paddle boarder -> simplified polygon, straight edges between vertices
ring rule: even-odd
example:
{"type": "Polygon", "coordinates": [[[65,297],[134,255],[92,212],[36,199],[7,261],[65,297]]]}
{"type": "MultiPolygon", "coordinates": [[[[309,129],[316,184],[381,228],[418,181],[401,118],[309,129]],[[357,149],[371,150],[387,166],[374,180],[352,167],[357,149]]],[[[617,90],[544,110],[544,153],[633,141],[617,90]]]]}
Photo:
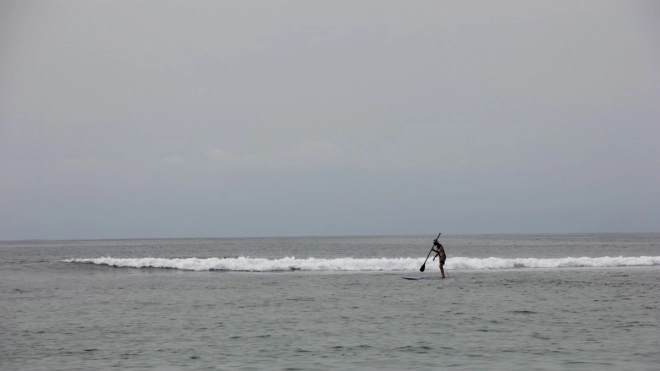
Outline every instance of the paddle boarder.
{"type": "Polygon", "coordinates": [[[433,262],[438,256],[439,258],[439,266],[442,277],[443,278],[445,278],[444,266],[446,258],[446,255],[442,244],[439,243],[437,237],[433,242],[434,247],[430,250],[437,253],[436,254],[433,259],[433,262]]]}

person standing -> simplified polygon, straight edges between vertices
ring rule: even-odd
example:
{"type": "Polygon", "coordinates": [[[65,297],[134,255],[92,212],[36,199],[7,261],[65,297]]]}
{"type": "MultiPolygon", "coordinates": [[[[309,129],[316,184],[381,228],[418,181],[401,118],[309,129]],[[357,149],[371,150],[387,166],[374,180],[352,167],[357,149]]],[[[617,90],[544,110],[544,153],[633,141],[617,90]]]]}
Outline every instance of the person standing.
{"type": "Polygon", "coordinates": [[[434,247],[432,249],[433,252],[437,252],[433,259],[434,262],[437,256],[438,258],[439,256],[439,266],[442,277],[443,278],[445,278],[444,266],[446,258],[446,255],[444,250],[443,245],[438,242],[438,239],[435,239],[433,242],[434,247]]]}

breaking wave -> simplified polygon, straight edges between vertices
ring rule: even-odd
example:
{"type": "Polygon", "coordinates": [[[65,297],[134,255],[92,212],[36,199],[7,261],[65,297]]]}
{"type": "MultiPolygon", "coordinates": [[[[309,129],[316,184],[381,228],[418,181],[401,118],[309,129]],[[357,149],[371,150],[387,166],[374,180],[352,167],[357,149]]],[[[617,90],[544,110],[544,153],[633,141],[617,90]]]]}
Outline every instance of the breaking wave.
{"type": "MultiPolygon", "coordinates": [[[[69,263],[84,263],[106,265],[116,267],[151,268],[165,268],[195,271],[241,271],[259,272],[299,270],[306,271],[417,271],[423,262],[423,258],[348,258],[320,259],[314,258],[298,259],[294,257],[287,257],[279,259],[269,259],[242,257],[232,258],[124,258],[101,257],[94,259],[68,259],[62,261],[69,263]]],[[[596,267],[647,266],[660,265],[660,256],[621,257],[571,257],[555,259],[521,258],[473,258],[461,257],[447,258],[445,269],[496,269],[541,268],[596,267]]],[[[437,262],[428,260],[426,269],[437,269],[437,262]]]]}

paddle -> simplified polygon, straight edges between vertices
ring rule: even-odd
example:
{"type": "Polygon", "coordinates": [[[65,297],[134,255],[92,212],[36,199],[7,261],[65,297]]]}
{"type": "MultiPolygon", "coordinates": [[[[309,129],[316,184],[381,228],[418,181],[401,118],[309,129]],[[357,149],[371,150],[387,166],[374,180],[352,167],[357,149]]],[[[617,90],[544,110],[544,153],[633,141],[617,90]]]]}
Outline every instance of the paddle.
{"type": "MultiPolygon", "coordinates": [[[[426,260],[425,261],[421,267],[420,270],[420,272],[424,272],[425,270],[425,266],[426,262],[428,259],[430,255],[433,250],[434,245],[431,250],[427,256],[426,260]]],[[[441,234],[442,233],[439,233],[437,238],[435,239],[437,240],[441,234]]]]}

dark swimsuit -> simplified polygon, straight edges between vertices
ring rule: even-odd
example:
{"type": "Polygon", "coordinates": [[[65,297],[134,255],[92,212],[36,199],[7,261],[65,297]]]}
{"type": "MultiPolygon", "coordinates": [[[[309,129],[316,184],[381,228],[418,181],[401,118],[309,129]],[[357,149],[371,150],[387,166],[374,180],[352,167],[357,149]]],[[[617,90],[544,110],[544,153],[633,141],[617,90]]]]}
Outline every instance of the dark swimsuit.
{"type": "Polygon", "coordinates": [[[438,244],[435,251],[439,254],[439,263],[440,265],[444,265],[445,263],[446,257],[443,246],[440,244],[438,244]]]}

